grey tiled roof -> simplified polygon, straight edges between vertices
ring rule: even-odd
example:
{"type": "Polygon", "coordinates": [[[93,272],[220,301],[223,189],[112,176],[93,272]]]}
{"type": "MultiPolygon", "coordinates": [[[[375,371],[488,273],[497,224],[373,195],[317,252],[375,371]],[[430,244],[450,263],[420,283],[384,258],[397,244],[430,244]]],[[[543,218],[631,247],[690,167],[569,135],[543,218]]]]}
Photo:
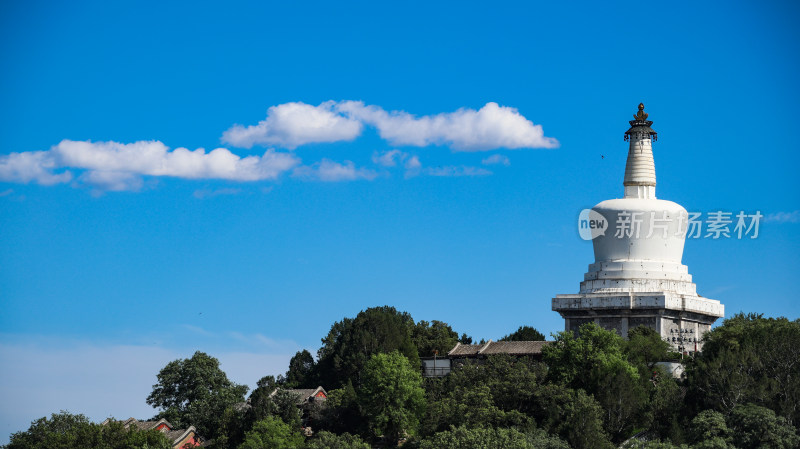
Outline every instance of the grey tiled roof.
{"type": "Polygon", "coordinates": [[[181,429],[171,430],[164,432],[167,439],[174,445],[178,443],[186,437],[190,432],[195,430],[193,426],[188,429],[181,429]]]}
{"type": "MultiPolygon", "coordinates": [[[[123,426],[127,428],[132,425],[141,430],[146,430],[155,429],[159,425],[163,423],[172,430],[173,427],[174,426],[165,419],[161,419],[156,421],[140,421],[132,417],[122,422],[123,426]]],[[[108,419],[102,423],[104,424],[110,421],[110,419],[108,419]]]]}
{"type": "Polygon", "coordinates": [[[536,355],[541,354],[542,348],[553,342],[539,341],[503,341],[497,342],[490,340],[483,344],[469,345],[458,343],[447,355],[451,357],[464,357],[495,354],[528,355],[536,355]]]}
{"type": "Polygon", "coordinates": [[[311,396],[315,393],[316,389],[289,389],[285,391],[288,391],[299,396],[303,400],[305,400],[311,396]]]}
{"type": "Polygon", "coordinates": [[[484,345],[479,345],[465,344],[457,343],[455,347],[450,351],[448,353],[449,356],[457,356],[476,355],[484,345]]]}
{"type": "Polygon", "coordinates": [[[480,352],[483,354],[505,354],[520,355],[541,354],[542,348],[551,343],[544,341],[504,341],[500,342],[490,342],[487,348],[485,348],[480,352]]]}
{"type": "Polygon", "coordinates": [[[318,392],[323,392],[327,398],[327,392],[320,386],[315,389],[285,389],[279,388],[274,390],[269,396],[273,396],[280,390],[286,391],[291,393],[297,395],[298,399],[298,403],[302,403],[307,402],[311,399],[315,397],[318,392]]]}
{"type": "Polygon", "coordinates": [[[141,430],[149,430],[155,427],[156,421],[135,421],[131,424],[134,426],[138,429],[141,430]]]}

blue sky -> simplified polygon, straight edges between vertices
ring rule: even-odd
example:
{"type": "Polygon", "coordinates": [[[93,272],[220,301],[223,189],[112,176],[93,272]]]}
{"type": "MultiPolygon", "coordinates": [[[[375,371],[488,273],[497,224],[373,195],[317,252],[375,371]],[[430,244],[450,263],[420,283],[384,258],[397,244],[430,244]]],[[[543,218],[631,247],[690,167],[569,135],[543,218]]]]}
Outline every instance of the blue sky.
{"type": "Polygon", "coordinates": [[[36,418],[64,408],[93,417],[147,417],[154,412],[144,401],[160,367],[200,349],[218,357],[233,380],[253,386],[260,376],[284,372],[289,358],[301,347],[315,351],[332,323],[368,307],[389,304],[425,320],[439,319],[479,339],[499,338],[526,323],[546,333],[560,331],[564,321],[550,309],[550,299],[558,293],[575,293],[592,257],[591,244],[580,239],[575,225],[580,210],[621,194],[627,145],[622,138],[638,102],[644,102],[660,138],[654,145],[659,198],[675,201],[692,211],[763,212],[758,239],[687,240],[684,258],[701,294],[724,302],[727,316],[740,311],[799,318],[795,278],[800,259],[800,192],[796,136],[800,99],[800,7],[794,2],[509,3],[453,2],[323,4],[303,2],[7,2],[0,5],[0,136],[0,363],[0,442],[36,418]]]}

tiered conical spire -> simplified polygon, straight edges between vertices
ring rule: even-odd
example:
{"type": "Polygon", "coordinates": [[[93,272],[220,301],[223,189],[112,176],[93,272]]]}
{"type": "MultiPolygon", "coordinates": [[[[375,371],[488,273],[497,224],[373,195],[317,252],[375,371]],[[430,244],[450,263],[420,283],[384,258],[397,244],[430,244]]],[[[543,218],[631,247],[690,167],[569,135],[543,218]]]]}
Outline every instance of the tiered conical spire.
{"type": "Polygon", "coordinates": [[[657,134],[651,127],[653,122],[647,120],[648,114],[644,112],[644,106],[641,102],[638,107],[638,111],[634,116],[634,120],[630,121],[631,128],[625,134],[625,141],[629,140],[630,144],[624,178],[625,198],[655,198],[656,175],[652,150],[652,141],[657,140],[657,134]]]}

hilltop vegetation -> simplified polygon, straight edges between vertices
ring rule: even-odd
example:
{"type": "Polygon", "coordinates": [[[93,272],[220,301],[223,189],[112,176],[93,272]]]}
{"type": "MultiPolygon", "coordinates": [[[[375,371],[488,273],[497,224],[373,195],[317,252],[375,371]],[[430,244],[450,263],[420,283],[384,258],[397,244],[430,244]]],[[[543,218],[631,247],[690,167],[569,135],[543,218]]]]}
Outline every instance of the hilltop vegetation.
{"type": "MultiPolygon", "coordinates": [[[[284,376],[264,376],[247,398],[247,387],[231,383],[214,358],[198,351],[189,359],[173,361],[158,373],[158,382],[146,402],[159,409],[157,416],[167,418],[178,426],[193,425],[218,448],[355,448],[403,446],[409,448],[465,448],[576,449],[624,447],[657,449],[756,448],[800,448],[800,321],[738,314],[707,334],[703,354],[685,360],[686,377],[676,381],[655,364],[675,356],[655,332],[644,328],[631,329],[628,341],[591,323],[581,327],[579,336],[563,331],[543,351],[543,361],[500,355],[456,367],[447,377],[423,379],[420,373],[420,355],[444,354],[458,342],[469,343],[472,337],[457,333],[443,321],[415,322],[409,314],[387,306],[369,309],[333,324],[315,358],[305,349],[294,355],[284,376]],[[310,407],[303,416],[294,396],[285,392],[271,395],[276,388],[315,388],[319,384],[329,389],[326,405],[310,407]],[[300,435],[301,419],[306,419],[314,429],[314,437],[300,435]],[[249,398],[249,407],[240,406],[249,398]]],[[[63,412],[35,422],[28,431],[14,433],[7,449],[101,447],[129,448],[160,447],[161,442],[140,439],[115,446],[78,444],[75,435],[98,433],[97,425],[63,412]]],[[[538,338],[542,334],[525,325],[503,339],[512,341],[538,338]]]]}

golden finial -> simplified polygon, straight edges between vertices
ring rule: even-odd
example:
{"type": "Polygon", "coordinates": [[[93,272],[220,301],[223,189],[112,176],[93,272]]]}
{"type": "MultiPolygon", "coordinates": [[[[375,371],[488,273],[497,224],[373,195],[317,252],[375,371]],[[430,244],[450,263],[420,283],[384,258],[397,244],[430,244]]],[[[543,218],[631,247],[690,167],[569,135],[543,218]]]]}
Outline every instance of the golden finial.
{"type": "Polygon", "coordinates": [[[638,106],[638,112],[634,115],[634,119],[637,120],[643,121],[647,119],[648,115],[648,114],[644,112],[644,105],[645,104],[641,103],[638,106]]]}

